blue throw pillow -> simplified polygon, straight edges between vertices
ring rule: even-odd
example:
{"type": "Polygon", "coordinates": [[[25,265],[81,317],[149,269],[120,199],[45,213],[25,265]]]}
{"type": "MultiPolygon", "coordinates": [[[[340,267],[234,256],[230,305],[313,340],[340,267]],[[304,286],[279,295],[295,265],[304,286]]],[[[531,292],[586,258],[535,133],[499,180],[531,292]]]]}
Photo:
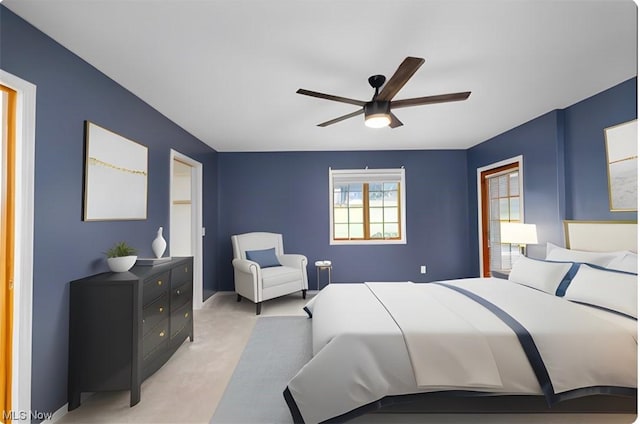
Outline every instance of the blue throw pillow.
{"type": "Polygon", "coordinates": [[[266,268],[270,267],[281,266],[276,256],[274,247],[269,249],[249,251],[246,251],[246,258],[257,263],[262,268],[266,268]]]}

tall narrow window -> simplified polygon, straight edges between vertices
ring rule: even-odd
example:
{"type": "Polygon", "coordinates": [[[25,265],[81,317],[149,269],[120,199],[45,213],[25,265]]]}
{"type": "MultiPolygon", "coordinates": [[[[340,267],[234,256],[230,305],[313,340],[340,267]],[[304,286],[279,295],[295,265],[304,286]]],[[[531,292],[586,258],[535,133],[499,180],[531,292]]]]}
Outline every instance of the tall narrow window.
{"type": "Polygon", "coordinates": [[[506,272],[510,270],[513,262],[520,254],[518,245],[501,243],[500,222],[522,222],[522,209],[521,176],[520,161],[504,165],[484,170],[480,173],[482,228],[482,255],[483,261],[482,276],[490,276],[492,271],[506,272]]]}
{"type": "Polygon", "coordinates": [[[406,243],[405,233],[404,182],[404,168],[398,169],[330,170],[329,174],[331,198],[330,209],[331,234],[330,239],[331,244],[355,244],[406,243]]]}

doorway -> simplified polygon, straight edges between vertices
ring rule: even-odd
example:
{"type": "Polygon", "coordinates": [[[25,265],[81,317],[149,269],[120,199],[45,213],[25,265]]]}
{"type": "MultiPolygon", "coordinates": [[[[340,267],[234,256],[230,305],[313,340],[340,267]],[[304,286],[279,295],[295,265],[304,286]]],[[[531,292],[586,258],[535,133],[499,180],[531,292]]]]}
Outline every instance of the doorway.
{"type": "Polygon", "coordinates": [[[33,272],[33,230],[35,155],[35,120],[36,86],[26,81],[0,69],[0,82],[4,106],[2,132],[10,136],[3,136],[1,183],[3,202],[2,221],[5,229],[2,235],[3,281],[4,298],[12,304],[7,308],[3,305],[3,368],[2,384],[5,390],[2,397],[3,409],[14,411],[29,411],[31,407],[32,312],[33,272]]]}
{"type": "Polygon", "coordinates": [[[193,305],[194,309],[199,309],[203,302],[203,268],[202,239],[204,232],[202,225],[202,164],[174,150],[171,150],[170,161],[171,182],[170,187],[170,256],[194,256],[194,288],[193,305]]]}
{"type": "Polygon", "coordinates": [[[0,211],[0,280],[2,284],[0,288],[0,409],[3,413],[2,421],[10,422],[6,414],[12,410],[12,357],[13,309],[15,216],[15,154],[16,142],[15,137],[17,92],[4,85],[0,85],[0,135],[2,139],[2,149],[0,153],[0,195],[2,199],[0,211]]]}
{"type": "Polygon", "coordinates": [[[514,260],[518,257],[520,253],[517,245],[501,243],[500,222],[523,222],[523,210],[522,156],[513,158],[478,169],[478,218],[480,269],[480,277],[490,277],[493,270],[502,273],[508,273],[514,260]]]}

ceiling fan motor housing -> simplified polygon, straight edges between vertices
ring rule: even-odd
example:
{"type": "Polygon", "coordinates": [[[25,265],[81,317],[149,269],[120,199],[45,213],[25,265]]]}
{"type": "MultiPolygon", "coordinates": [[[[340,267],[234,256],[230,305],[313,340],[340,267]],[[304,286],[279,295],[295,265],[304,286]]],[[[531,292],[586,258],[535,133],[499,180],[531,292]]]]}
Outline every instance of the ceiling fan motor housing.
{"type": "Polygon", "coordinates": [[[390,115],[390,101],[371,101],[364,104],[364,109],[365,117],[368,117],[372,115],[390,115]]]}

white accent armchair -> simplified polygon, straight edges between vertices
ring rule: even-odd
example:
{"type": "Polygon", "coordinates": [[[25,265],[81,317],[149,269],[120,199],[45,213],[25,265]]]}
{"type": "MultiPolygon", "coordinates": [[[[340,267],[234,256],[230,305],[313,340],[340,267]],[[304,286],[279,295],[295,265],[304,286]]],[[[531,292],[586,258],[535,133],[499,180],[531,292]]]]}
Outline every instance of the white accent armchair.
{"type": "Polygon", "coordinates": [[[302,297],[306,299],[306,291],[308,290],[307,259],[304,255],[296,254],[284,254],[282,234],[263,232],[254,232],[232,236],[234,277],[238,303],[243,297],[250,300],[256,304],[256,315],[260,315],[262,302],[271,299],[298,291],[302,291],[302,297]]]}

